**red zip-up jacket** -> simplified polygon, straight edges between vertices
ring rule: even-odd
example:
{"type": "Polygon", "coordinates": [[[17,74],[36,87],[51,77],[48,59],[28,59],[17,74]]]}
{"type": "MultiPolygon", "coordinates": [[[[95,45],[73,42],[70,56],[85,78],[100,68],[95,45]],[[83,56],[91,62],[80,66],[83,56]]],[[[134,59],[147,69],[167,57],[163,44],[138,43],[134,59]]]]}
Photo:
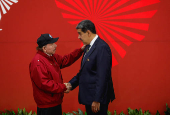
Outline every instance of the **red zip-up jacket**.
{"type": "Polygon", "coordinates": [[[54,54],[51,56],[49,56],[43,52],[39,50],[38,51],[35,56],[32,60],[29,66],[30,75],[32,83],[34,100],[39,108],[47,108],[56,106],[61,104],[63,100],[64,92],[66,89],[65,84],[64,86],[63,81],[60,68],[61,69],[68,66],[72,64],[82,55],[83,51],[81,48],[79,49],[77,49],[71,53],[67,55],[63,56],[57,55],[59,54],[54,54]]]}

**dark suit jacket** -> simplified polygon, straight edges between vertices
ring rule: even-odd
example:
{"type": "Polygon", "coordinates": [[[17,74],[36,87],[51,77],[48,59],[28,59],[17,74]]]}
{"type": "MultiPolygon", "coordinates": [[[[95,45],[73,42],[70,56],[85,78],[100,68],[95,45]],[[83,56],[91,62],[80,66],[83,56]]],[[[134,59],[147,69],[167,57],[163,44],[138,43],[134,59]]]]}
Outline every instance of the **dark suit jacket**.
{"type": "Polygon", "coordinates": [[[76,88],[79,84],[79,103],[82,104],[87,105],[91,105],[93,101],[96,101],[101,103],[102,104],[107,104],[115,99],[115,97],[112,80],[111,74],[112,62],[112,54],[110,48],[107,43],[98,37],[87,54],[85,55],[84,60],[81,65],[81,68],[78,74],[69,81],[71,83],[72,87],[72,89],[76,88]]]}

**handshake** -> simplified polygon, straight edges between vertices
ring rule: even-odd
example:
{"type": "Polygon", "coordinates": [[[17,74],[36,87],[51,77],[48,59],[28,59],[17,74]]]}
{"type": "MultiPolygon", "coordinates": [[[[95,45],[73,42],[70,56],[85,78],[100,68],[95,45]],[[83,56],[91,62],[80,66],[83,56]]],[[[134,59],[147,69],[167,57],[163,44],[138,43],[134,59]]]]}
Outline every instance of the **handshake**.
{"type": "Polygon", "coordinates": [[[65,93],[69,93],[72,88],[72,85],[69,83],[64,83],[67,89],[67,90],[63,92],[65,93]]]}

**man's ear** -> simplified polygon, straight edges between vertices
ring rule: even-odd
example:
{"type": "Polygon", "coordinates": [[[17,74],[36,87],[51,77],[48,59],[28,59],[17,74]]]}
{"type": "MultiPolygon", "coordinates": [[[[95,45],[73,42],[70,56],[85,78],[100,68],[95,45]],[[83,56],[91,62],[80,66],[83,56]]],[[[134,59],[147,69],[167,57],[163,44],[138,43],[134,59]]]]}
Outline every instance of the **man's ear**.
{"type": "Polygon", "coordinates": [[[43,52],[46,52],[46,47],[44,45],[42,48],[43,52]]]}
{"type": "Polygon", "coordinates": [[[89,30],[87,30],[87,31],[89,38],[91,35],[91,31],[89,30]]]}

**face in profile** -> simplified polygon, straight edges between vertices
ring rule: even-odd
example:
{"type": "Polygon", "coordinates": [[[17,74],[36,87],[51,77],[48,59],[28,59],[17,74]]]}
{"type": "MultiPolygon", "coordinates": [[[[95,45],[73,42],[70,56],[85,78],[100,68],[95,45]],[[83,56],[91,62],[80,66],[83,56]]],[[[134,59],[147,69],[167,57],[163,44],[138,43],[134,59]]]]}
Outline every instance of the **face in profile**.
{"type": "Polygon", "coordinates": [[[48,44],[44,46],[43,47],[43,51],[48,54],[50,55],[55,54],[56,49],[57,45],[54,43],[50,43],[52,44],[48,44]]]}
{"type": "Polygon", "coordinates": [[[78,34],[78,38],[82,41],[84,45],[88,45],[89,43],[89,35],[88,31],[84,33],[81,29],[77,29],[78,34]]]}

